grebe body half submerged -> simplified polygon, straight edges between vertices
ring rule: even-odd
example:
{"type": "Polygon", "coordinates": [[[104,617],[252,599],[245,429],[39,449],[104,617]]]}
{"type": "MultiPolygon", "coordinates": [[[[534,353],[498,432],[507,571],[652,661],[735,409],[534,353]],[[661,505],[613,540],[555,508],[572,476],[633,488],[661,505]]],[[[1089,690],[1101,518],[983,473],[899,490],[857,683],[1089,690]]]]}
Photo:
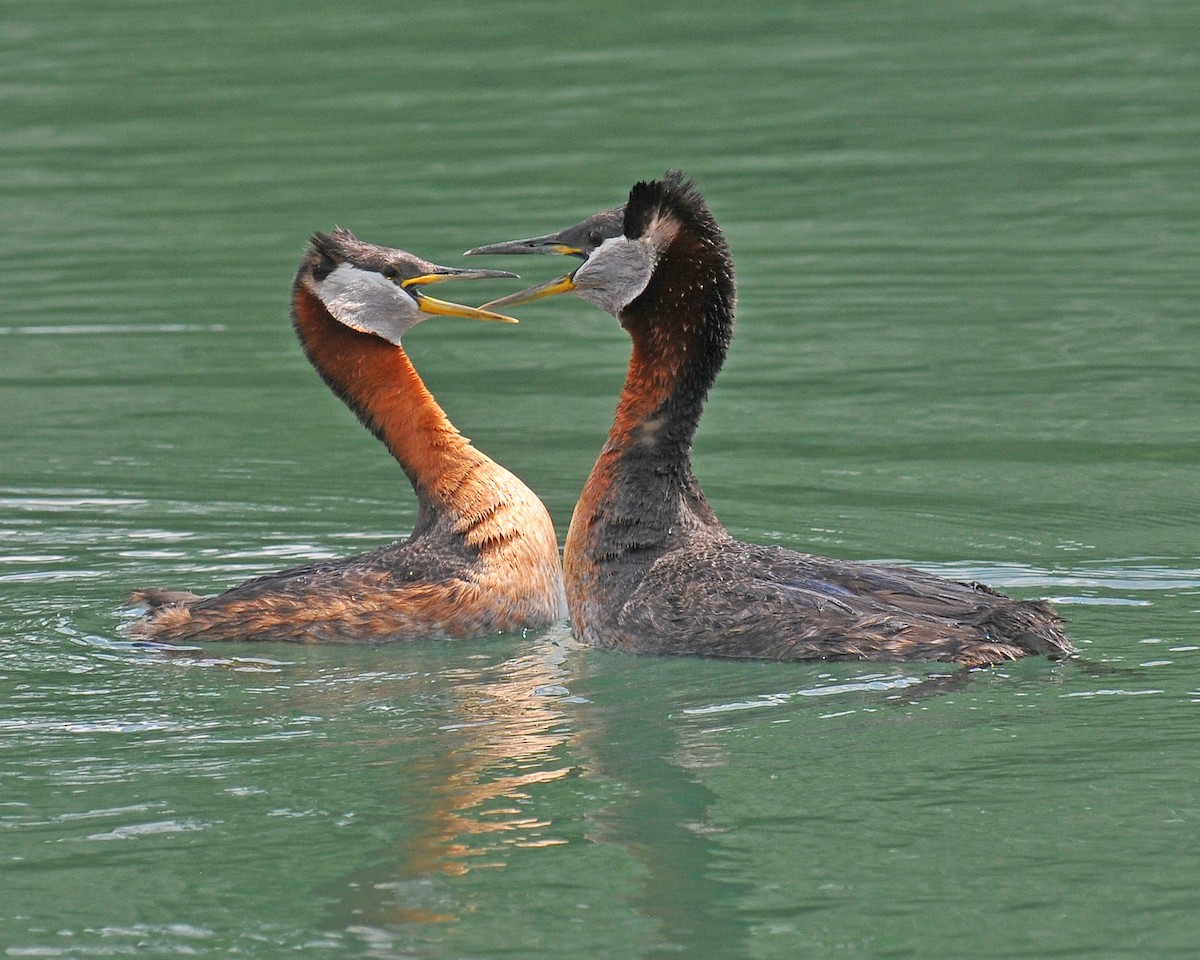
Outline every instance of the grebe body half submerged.
{"type": "Polygon", "coordinates": [[[626,204],[556,234],[477,247],[469,254],[556,253],[578,256],[584,261],[573,273],[484,305],[493,310],[571,291],[614,315],[632,339],[632,353],[612,428],[575,508],[565,547],[564,567],[569,614],[574,633],[589,644],[638,652],[743,658],[944,661],[978,666],[1039,654],[1060,657],[1075,653],[1049,606],[1010,599],[982,585],[957,582],[905,567],[850,562],[734,540],[717,519],[693,473],[690,449],[706,398],[725,358],[732,336],[736,296],[732,258],[722,232],[693,184],[675,170],[659,181],[635,184],[626,204]]]}
{"type": "Polygon", "coordinates": [[[386,446],[407,474],[418,500],[418,518],[409,538],[358,556],[312,564],[254,579],[211,597],[158,589],[135,591],[130,600],[147,608],[147,614],[128,628],[133,637],[172,642],[220,640],[280,640],[310,642],[381,642],[433,637],[468,637],[549,625],[566,615],[556,534],[543,503],[524,483],[477,449],[458,432],[426,388],[400,343],[402,334],[432,313],[512,322],[500,314],[433,299],[420,291],[423,286],[443,280],[514,276],[510,273],[441,267],[399,250],[364,243],[344,229],[314,236],[292,284],[293,324],[308,358],[331,389],[386,446]]]}

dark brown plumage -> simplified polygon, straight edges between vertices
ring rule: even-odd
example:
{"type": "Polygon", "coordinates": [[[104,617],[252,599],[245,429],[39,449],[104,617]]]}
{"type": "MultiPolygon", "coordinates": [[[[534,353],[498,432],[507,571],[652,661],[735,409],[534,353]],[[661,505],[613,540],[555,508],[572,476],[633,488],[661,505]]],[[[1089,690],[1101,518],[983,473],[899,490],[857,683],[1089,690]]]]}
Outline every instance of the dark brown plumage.
{"type": "Polygon", "coordinates": [[[128,628],[133,637],[174,642],[217,640],[279,640],[332,642],[391,641],[431,637],[467,637],[548,625],[563,617],[562,582],[555,531],[541,500],[518,479],[475,448],[454,427],[423,384],[400,344],[400,336],[427,313],[442,313],[486,319],[508,318],[426,297],[418,288],[438,280],[512,275],[440,267],[401,251],[363,243],[344,230],[315,235],[291,288],[294,325],[307,356],[329,386],[387,447],[408,475],[419,502],[417,525],[407,539],[355,557],[313,564],[254,579],[211,597],[154,589],[135,591],[131,600],[147,607],[147,614],[128,628]]]}
{"type": "Polygon", "coordinates": [[[671,172],[661,181],[636,184],[619,219],[606,213],[555,235],[476,248],[472,253],[568,252],[584,258],[584,264],[568,276],[485,305],[498,308],[570,290],[613,313],[633,340],[632,356],[611,431],[575,509],[563,556],[569,616],[577,636],[592,645],[640,652],[741,658],[945,661],[980,666],[1040,653],[1059,658],[1075,652],[1049,606],[1007,598],[981,585],[955,582],[907,568],[849,562],[735,541],[720,524],[692,473],[691,446],[707,394],[723,363],[732,335],[736,297],[732,259],[725,240],[701,195],[681,173],[671,172]]]}

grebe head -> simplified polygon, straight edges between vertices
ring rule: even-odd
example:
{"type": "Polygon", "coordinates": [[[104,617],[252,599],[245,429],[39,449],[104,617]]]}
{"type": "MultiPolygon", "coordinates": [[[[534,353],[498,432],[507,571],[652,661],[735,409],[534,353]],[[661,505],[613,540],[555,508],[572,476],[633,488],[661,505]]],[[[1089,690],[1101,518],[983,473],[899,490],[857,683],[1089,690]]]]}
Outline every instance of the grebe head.
{"type": "Polygon", "coordinates": [[[681,171],[671,170],[660,181],[640,182],[632,188],[627,202],[557,233],[531,239],[486,245],[466,252],[470,255],[489,253],[559,253],[583,257],[584,263],[571,273],[485,304],[484,309],[507,307],[570,291],[624,321],[622,314],[646,291],[655,273],[703,271],[707,265],[692,259],[668,266],[663,259],[677,238],[687,239],[688,252],[710,253],[715,273],[728,278],[728,299],[732,308],[732,267],[723,236],[699,193],[681,171]]]}
{"type": "Polygon", "coordinates": [[[518,275],[506,271],[461,269],[437,265],[404,251],[362,242],[349,231],[339,227],[328,233],[317,233],[312,236],[309,249],[295,279],[320,300],[333,318],[352,329],[377,336],[394,344],[400,344],[402,336],[413,326],[431,315],[445,315],[514,323],[516,319],[484,309],[437,300],[422,293],[421,286],[454,279],[513,278],[518,275]]]}
{"type": "Polygon", "coordinates": [[[607,240],[623,235],[624,226],[624,205],[622,204],[596,214],[575,225],[553,234],[525,239],[489,244],[473,248],[465,252],[464,256],[491,254],[555,254],[573,256],[585,260],[607,240]]]}

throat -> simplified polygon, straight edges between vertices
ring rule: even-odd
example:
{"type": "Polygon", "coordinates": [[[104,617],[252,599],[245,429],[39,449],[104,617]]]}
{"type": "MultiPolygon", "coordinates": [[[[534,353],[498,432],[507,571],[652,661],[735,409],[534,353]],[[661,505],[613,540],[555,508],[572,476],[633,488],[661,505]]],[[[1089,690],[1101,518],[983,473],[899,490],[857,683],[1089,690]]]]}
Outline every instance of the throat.
{"type": "Polygon", "coordinates": [[[685,340],[672,340],[665,343],[635,336],[630,362],[606,448],[621,451],[630,461],[648,459],[662,470],[670,472],[686,467],[690,473],[691,446],[701,417],[706,396],[715,374],[704,369],[704,358],[685,340]]]}
{"type": "Polygon", "coordinates": [[[637,340],[612,428],[577,505],[568,538],[567,552],[587,557],[590,563],[646,564],[697,530],[721,530],[720,525],[694,476],[691,461],[691,445],[700,417],[708,385],[696,379],[686,362],[686,351],[678,351],[673,358],[651,350],[637,340]]]}

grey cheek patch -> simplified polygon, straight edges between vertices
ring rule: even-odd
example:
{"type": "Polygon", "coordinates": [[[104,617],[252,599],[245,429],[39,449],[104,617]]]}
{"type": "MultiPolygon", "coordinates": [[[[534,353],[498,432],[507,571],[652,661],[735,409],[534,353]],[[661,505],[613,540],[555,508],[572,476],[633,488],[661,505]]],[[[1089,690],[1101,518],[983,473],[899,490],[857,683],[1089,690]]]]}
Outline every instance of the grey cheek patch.
{"type": "Polygon", "coordinates": [[[398,345],[402,334],[421,318],[415,304],[408,295],[381,275],[342,263],[323,280],[311,284],[312,289],[335,319],[352,329],[376,335],[398,345]]]}
{"type": "Polygon", "coordinates": [[[620,237],[605,241],[574,274],[575,293],[614,316],[644,291],[652,275],[657,261],[656,250],[650,243],[620,237]]]}

